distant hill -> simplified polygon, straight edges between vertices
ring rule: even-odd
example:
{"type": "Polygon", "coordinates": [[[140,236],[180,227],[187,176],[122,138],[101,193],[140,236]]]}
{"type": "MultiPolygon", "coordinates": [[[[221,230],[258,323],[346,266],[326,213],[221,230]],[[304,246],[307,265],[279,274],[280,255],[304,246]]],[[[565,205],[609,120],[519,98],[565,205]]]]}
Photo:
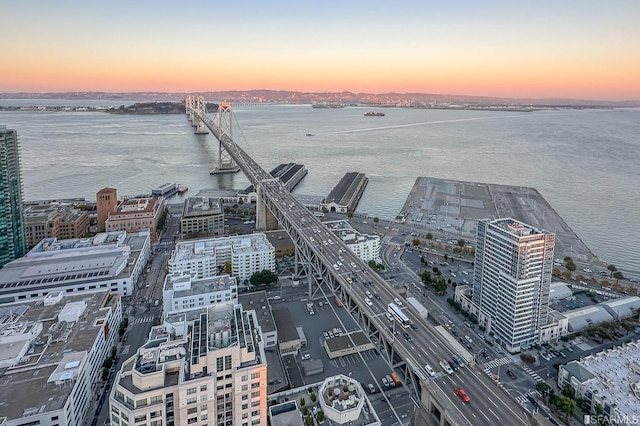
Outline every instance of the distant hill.
{"type": "Polygon", "coordinates": [[[188,95],[203,95],[209,102],[256,103],[300,104],[328,103],[345,105],[372,106],[421,107],[466,106],[472,105],[493,106],[503,106],[507,105],[545,107],[640,107],[640,100],[617,101],[597,100],[562,99],[502,98],[482,96],[471,96],[413,93],[390,93],[378,94],[345,92],[306,92],[275,90],[255,90],[241,91],[209,91],[198,93],[132,92],[111,93],[107,92],[92,92],[30,93],[26,92],[10,93],[0,93],[0,99],[50,99],[81,100],[139,100],[181,102],[188,95]]]}

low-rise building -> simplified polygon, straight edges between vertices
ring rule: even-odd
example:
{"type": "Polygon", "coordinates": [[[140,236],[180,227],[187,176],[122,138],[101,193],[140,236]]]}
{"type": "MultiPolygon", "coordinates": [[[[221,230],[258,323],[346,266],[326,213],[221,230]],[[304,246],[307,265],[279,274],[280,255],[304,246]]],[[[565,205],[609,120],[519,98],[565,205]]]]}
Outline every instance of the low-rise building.
{"type": "Polygon", "coordinates": [[[123,318],[120,297],[107,291],[77,295],[51,294],[41,300],[0,306],[0,417],[6,417],[6,426],[29,425],[83,425],[95,415],[88,412],[92,402],[101,394],[106,384],[101,380],[101,367],[106,358],[110,357],[116,344],[118,326],[123,318]]]}
{"type": "Polygon", "coordinates": [[[548,315],[547,324],[541,327],[539,334],[538,343],[540,344],[557,342],[562,337],[568,334],[568,325],[569,321],[566,316],[556,310],[550,309],[548,315]]]}
{"type": "Polygon", "coordinates": [[[570,297],[574,294],[567,284],[561,281],[560,281],[550,283],[549,298],[550,303],[554,303],[560,300],[565,299],[570,297]]]}
{"type": "Polygon", "coordinates": [[[274,319],[275,325],[278,331],[277,335],[278,341],[278,347],[279,351],[282,355],[296,353],[302,348],[300,337],[297,331],[295,322],[291,313],[286,307],[282,308],[274,309],[272,312],[274,319]]]}
{"type": "Polygon", "coordinates": [[[65,292],[98,292],[106,290],[126,296],[132,295],[134,286],[139,279],[151,254],[151,247],[149,233],[128,234],[128,232],[100,233],[90,238],[62,240],[47,238],[41,241],[24,256],[9,263],[0,270],[0,302],[6,302],[43,297],[50,293],[65,292]]]}
{"type": "Polygon", "coordinates": [[[249,235],[235,236],[183,241],[178,243],[169,260],[168,267],[170,274],[179,274],[187,270],[196,278],[202,278],[214,276],[229,266],[231,274],[240,282],[249,279],[253,273],[265,270],[275,271],[275,250],[263,233],[257,233],[249,235]]]}
{"type": "Polygon", "coordinates": [[[601,407],[604,414],[600,420],[607,420],[610,425],[627,424],[632,419],[640,419],[640,341],[636,341],[617,348],[607,350],[584,358],[579,361],[572,361],[559,367],[558,380],[558,386],[561,390],[569,383],[576,391],[576,397],[585,397],[594,412],[598,412],[596,405],[601,407]]]}
{"type": "Polygon", "coordinates": [[[266,291],[259,291],[257,292],[252,292],[239,295],[238,300],[245,310],[255,310],[259,326],[262,333],[262,339],[265,349],[274,348],[278,342],[278,334],[271,306],[268,302],[268,299],[266,291]]]}
{"type": "Polygon", "coordinates": [[[362,331],[354,331],[349,333],[344,334],[327,339],[322,342],[329,358],[333,359],[374,349],[374,345],[362,331]]]}
{"type": "Polygon", "coordinates": [[[116,377],[110,396],[110,414],[111,424],[142,424],[170,426],[194,424],[250,425],[267,425],[267,368],[261,336],[254,311],[246,311],[232,301],[172,315],[165,318],[163,324],[152,328],[147,342],[137,350],[136,354],[124,362],[116,377]]]}
{"type": "Polygon", "coordinates": [[[363,234],[353,228],[348,220],[324,221],[325,226],[339,237],[349,248],[355,255],[365,262],[373,261],[377,262],[381,262],[380,255],[380,237],[376,235],[363,234]]]}
{"type": "Polygon", "coordinates": [[[118,204],[114,212],[110,212],[105,222],[105,232],[125,231],[130,232],[140,232],[144,230],[149,230],[152,241],[156,241],[159,235],[157,227],[161,216],[164,211],[163,198],[156,196],[144,197],[124,199],[118,204]]]}
{"type": "Polygon", "coordinates": [[[25,235],[27,247],[33,247],[45,238],[71,239],[84,237],[89,232],[90,224],[90,218],[86,211],[79,210],[68,204],[58,203],[50,203],[46,204],[27,205],[24,209],[25,235]]]}
{"type": "Polygon", "coordinates": [[[224,234],[224,212],[219,198],[205,197],[189,197],[184,202],[183,212],[180,223],[180,231],[182,239],[212,237],[224,234]]]}
{"type": "Polygon", "coordinates": [[[596,305],[568,311],[562,313],[568,319],[568,333],[575,333],[584,329],[595,326],[604,322],[613,321],[613,317],[602,306],[596,305]]]}
{"type": "Polygon", "coordinates": [[[166,275],[163,287],[163,315],[165,316],[189,310],[198,309],[210,305],[231,301],[237,303],[238,301],[238,286],[235,278],[228,275],[221,275],[204,278],[192,278],[188,271],[178,275],[166,275]]]}
{"type": "Polygon", "coordinates": [[[634,316],[637,316],[640,305],[640,298],[636,296],[627,297],[601,302],[598,305],[603,307],[613,318],[615,320],[620,320],[634,316]]]}

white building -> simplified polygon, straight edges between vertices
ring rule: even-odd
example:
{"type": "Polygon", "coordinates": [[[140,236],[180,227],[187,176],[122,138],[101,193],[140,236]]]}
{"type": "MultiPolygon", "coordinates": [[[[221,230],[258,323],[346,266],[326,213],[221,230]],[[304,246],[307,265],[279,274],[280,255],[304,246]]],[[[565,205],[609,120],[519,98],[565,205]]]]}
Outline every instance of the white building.
{"type": "Polygon", "coordinates": [[[363,234],[354,229],[347,220],[331,221],[323,222],[327,228],[337,235],[349,248],[355,255],[365,262],[373,261],[377,262],[381,262],[380,255],[380,237],[376,235],[363,234]]]}
{"type": "Polygon", "coordinates": [[[65,292],[93,292],[107,290],[125,296],[132,294],[135,284],[139,279],[151,254],[151,245],[149,231],[131,235],[125,231],[100,233],[90,238],[59,240],[55,238],[45,238],[23,257],[6,264],[0,271],[0,300],[10,300],[17,301],[34,298],[41,298],[50,293],[65,292]]]}
{"type": "Polygon", "coordinates": [[[192,278],[188,272],[178,275],[166,275],[163,289],[163,316],[216,304],[230,301],[238,303],[238,286],[235,278],[228,275],[221,275],[205,278],[192,278]]]}
{"type": "Polygon", "coordinates": [[[120,297],[107,291],[69,295],[52,294],[41,300],[25,301],[19,304],[3,305],[0,310],[0,417],[6,417],[6,426],[29,425],[53,426],[80,425],[93,418],[93,413],[88,413],[91,404],[102,391],[101,366],[116,345],[117,331],[122,318],[120,297]]]}
{"type": "Polygon", "coordinates": [[[149,339],[134,356],[125,361],[116,377],[110,396],[110,414],[111,424],[122,425],[146,424],[155,426],[200,425],[223,425],[246,426],[267,424],[267,369],[264,351],[254,311],[243,311],[241,306],[230,302],[169,316],[164,320],[164,324],[151,329],[149,339]]]}
{"type": "Polygon", "coordinates": [[[563,389],[566,384],[570,384],[576,391],[576,397],[584,397],[595,411],[596,404],[601,407],[611,425],[628,424],[634,419],[640,419],[640,341],[636,341],[617,348],[604,351],[594,355],[590,355],[578,361],[572,361],[559,367],[558,380],[559,389],[563,389]]]}
{"type": "Polygon", "coordinates": [[[475,257],[473,301],[490,321],[482,325],[490,326],[498,342],[513,354],[538,342],[540,330],[547,324],[549,305],[549,291],[551,279],[555,241],[555,234],[535,228],[510,218],[478,221],[477,244],[475,257]]]}
{"type": "Polygon", "coordinates": [[[248,235],[213,238],[179,242],[172,254],[168,264],[170,274],[178,274],[188,270],[195,278],[204,278],[217,275],[223,270],[228,262],[231,266],[231,273],[238,281],[248,280],[252,274],[266,269],[275,272],[275,250],[263,232],[248,235]]]}

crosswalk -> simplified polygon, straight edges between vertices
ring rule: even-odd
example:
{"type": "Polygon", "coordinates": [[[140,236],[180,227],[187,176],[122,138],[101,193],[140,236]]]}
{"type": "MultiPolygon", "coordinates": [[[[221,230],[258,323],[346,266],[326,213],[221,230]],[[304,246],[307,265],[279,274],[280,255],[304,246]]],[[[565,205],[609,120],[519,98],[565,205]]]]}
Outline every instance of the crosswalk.
{"type": "Polygon", "coordinates": [[[536,382],[542,382],[544,381],[541,376],[540,376],[534,371],[528,367],[524,367],[523,370],[529,374],[536,382]]]}
{"type": "Polygon", "coordinates": [[[524,394],[518,395],[515,399],[519,404],[523,404],[524,402],[528,401],[528,397],[530,396],[535,398],[540,396],[539,392],[535,390],[529,392],[524,394]]]}
{"type": "Polygon", "coordinates": [[[142,317],[136,318],[133,320],[133,324],[139,324],[147,322],[153,321],[154,316],[145,316],[147,317],[142,317]]]}
{"type": "Polygon", "coordinates": [[[498,359],[492,360],[484,364],[484,367],[485,371],[490,370],[493,368],[504,365],[512,363],[513,361],[511,358],[507,357],[503,357],[498,359]]]}

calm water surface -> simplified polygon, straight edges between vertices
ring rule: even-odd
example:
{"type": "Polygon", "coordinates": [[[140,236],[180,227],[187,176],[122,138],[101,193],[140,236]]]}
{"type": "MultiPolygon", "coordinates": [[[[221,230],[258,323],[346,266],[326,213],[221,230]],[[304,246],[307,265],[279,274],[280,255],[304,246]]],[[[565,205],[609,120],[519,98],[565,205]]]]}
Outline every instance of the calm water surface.
{"type": "MultiPolygon", "coordinates": [[[[640,168],[640,109],[543,111],[535,113],[385,109],[386,117],[363,117],[363,108],[315,109],[305,106],[236,107],[233,138],[268,171],[282,162],[297,162],[305,165],[310,172],[294,192],[325,196],[347,171],[363,172],[371,179],[357,211],[392,219],[400,210],[416,178],[420,176],[534,187],[541,193],[597,256],[628,270],[640,271],[640,168]]],[[[116,187],[120,195],[144,193],[165,182],[178,182],[189,187],[191,195],[203,188],[243,189],[249,183],[242,174],[214,176],[208,174],[217,159],[217,145],[212,135],[194,135],[185,115],[127,116],[88,112],[0,112],[0,123],[18,130],[21,143],[25,198],[29,200],[71,197],[95,198],[96,191],[107,186],[116,187]]],[[[12,101],[0,100],[1,104],[80,105],[78,101],[12,101]]],[[[96,101],[93,105],[120,105],[133,103],[96,101]]]]}

